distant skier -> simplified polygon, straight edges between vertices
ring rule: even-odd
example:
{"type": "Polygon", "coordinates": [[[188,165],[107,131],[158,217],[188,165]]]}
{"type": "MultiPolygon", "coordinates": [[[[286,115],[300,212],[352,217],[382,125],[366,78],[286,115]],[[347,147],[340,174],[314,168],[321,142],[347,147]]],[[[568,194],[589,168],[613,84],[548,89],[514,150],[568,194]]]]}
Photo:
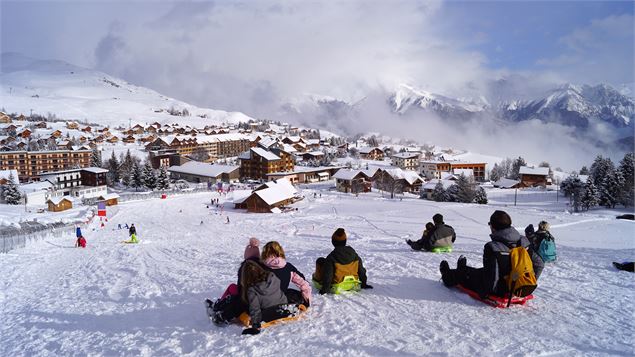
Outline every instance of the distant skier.
{"type": "Polygon", "coordinates": [[[76,228],[76,237],[79,238],[83,235],[82,234],[81,229],[79,225],[77,225],[76,228]]]}
{"type": "Polygon", "coordinates": [[[129,236],[136,235],[136,228],[134,224],[135,223],[131,224],[130,228],[129,229],[129,236]]]}
{"type": "Polygon", "coordinates": [[[75,247],[79,247],[84,248],[86,247],[86,239],[82,236],[77,237],[77,238],[76,242],[75,247]]]}

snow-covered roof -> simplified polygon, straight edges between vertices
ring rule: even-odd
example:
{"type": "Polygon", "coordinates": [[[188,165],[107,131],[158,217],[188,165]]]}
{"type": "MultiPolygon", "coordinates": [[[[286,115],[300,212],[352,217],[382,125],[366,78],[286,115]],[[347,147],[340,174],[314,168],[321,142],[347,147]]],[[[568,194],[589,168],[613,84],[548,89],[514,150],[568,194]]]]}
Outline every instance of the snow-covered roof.
{"type": "Polygon", "coordinates": [[[319,156],[323,156],[324,154],[323,152],[319,151],[312,151],[310,152],[304,153],[301,155],[306,155],[319,156]]]}
{"type": "Polygon", "coordinates": [[[56,205],[60,204],[63,200],[67,200],[71,202],[73,202],[73,199],[68,196],[62,196],[58,197],[54,197],[50,198],[47,202],[51,202],[55,205],[56,205]]]}
{"type": "Polygon", "coordinates": [[[457,176],[450,172],[441,172],[440,175],[441,179],[444,180],[457,180],[458,178],[457,176]]]}
{"type": "Polygon", "coordinates": [[[285,178],[281,179],[266,182],[264,185],[270,188],[275,188],[279,190],[283,191],[291,195],[292,196],[296,195],[298,192],[297,190],[289,180],[285,178]]]}
{"type": "Polygon", "coordinates": [[[371,151],[376,149],[382,151],[383,153],[383,150],[377,147],[362,147],[358,149],[358,152],[361,154],[367,154],[371,152],[371,151]]]}
{"type": "Polygon", "coordinates": [[[433,190],[437,184],[437,183],[441,182],[443,186],[444,190],[455,184],[455,181],[434,179],[422,185],[422,189],[425,190],[433,190]]]}
{"type": "Polygon", "coordinates": [[[9,177],[12,176],[13,180],[13,181],[15,184],[19,184],[19,179],[17,170],[0,170],[0,179],[4,179],[9,180],[9,177]]]}
{"type": "Polygon", "coordinates": [[[99,196],[104,200],[118,199],[120,196],[118,194],[114,193],[109,193],[107,194],[99,196]]]}
{"type": "Polygon", "coordinates": [[[251,190],[235,190],[231,192],[233,198],[232,203],[236,204],[244,202],[247,198],[251,196],[252,192],[251,190]]]}
{"type": "Polygon", "coordinates": [[[191,161],[179,166],[171,166],[168,171],[172,172],[188,174],[200,176],[211,177],[215,178],[219,176],[224,173],[229,173],[239,169],[240,166],[230,165],[225,165],[209,164],[195,161],[191,161]]]}
{"type": "Polygon", "coordinates": [[[341,169],[340,168],[333,176],[333,178],[337,179],[346,180],[350,180],[354,179],[357,175],[361,174],[367,177],[366,173],[362,172],[361,170],[341,169]]]}
{"type": "Polygon", "coordinates": [[[403,179],[411,185],[415,183],[418,180],[423,182],[424,181],[416,172],[409,170],[403,170],[399,168],[393,168],[391,169],[387,169],[383,171],[385,171],[394,179],[403,179]]]}
{"type": "Polygon", "coordinates": [[[97,167],[89,167],[85,168],[82,168],[83,171],[86,171],[97,174],[100,173],[105,173],[109,172],[109,170],[97,167]]]}
{"type": "Polygon", "coordinates": [[[275,154],[271,152],[261,148],[255,147],[256,148],[251,148],[251,151],[262,157],[268,161],[271,161],[280,160],[280,157],[279,157],[275,154]]]}
{"type": "Polygon", "coordinates": [[[257,143],[260,145],[264,147],[264,148],[268,148],[275,144],[279,143],[279,141],[277,138],[269,137],[264,137],[257,143]]]}
{"type": "Polygon", "coordinates": [[[26,184],[25,184],[18,186],[18,190],[21,192],[26,193],[37,191],[52,189],[53,188],[53,184],[51,182],[47,181],[39,181],[41,182],[37,182],[26,184]]]}
{"type": "Polygon", "coordinates": [[[419,156],[419,154],[418,153],[410,152],[402,152],[392,155],[392,157],[404,159],[409,159],[418,158],[419,156]]]}
{"type": "Polygon", "coordinates": [[[496,187],[507,188],[511,188],[519,183],[520,181],[510,179],[506,178],[501,178],[493,184],[496,187]]]}
{"type": "Polygon", "coordinates": [[[547,176],[549,173],[549,168],[547,167],[535,167],[521,166],[519,172],[520,174],[535,175],[542,175],[547,176]]]}

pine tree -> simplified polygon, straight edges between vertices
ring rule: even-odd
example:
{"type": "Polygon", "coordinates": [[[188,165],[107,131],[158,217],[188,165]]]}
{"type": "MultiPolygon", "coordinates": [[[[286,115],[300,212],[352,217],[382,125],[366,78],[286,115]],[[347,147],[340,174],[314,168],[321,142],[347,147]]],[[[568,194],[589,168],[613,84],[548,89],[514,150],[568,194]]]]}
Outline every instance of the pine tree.
{"type": "Polygon", "coordinates": [[[580,175],[589,175],[589,168],[588,170],[587,166],[584,166],[580,169],[579,174],[580,175]]]}
{"type": "Polygon", "coordinates": [[[625,154],[623,159],[620,162],[618,171],[619,170],[623,178],[623,185],[622,189],[623,193],[623,199],[622,204],[625,206],[631,206],[635,205],[635,172],[634,162],[635,154],[632,152],[625,154]]]}
{"type": "Polygon", "coordinates": [[[495,182],[499,181],[500,179],[504,177],[504,171],[502,167],[495,163],[493,168],[491,170],[489,176],[490,181],[495,182]]]}
{"type": "Polygon", "coordinates": [[[432,199],[437,202],[443,202],[447,201],[447,196],[446,191],[441,181],[439,181],[435,186],[433,191],[432,194],[432,199]]]}
{"type": "Polygon", "coordinates": [[[153,190],[157,187],[157,178],[155,173],[151,166],[149,161],[146,161],[146,163],[143,169],[142,175],[144,184],[148,189],[153,190]]]}
{"type": "Polygon", "coordinates": [[[464,203],[471,203],[474,201],[475,193],[473,189],[471,184],[466,176],[462,173],[456,183],[457,188],[458,188],[456,196],[456,201],[464,203]]]}
{"type": "Polygon", "coordinates": [[[475,193],[474,199],[474,203],[481,204],[487,204],[488,202],[487,194],[483,187],[479,186],[475,193]]]}
{"type": "Polygon", "coordinates": [[[143,174],[141,168],[138,163],[134,162],[131,177],[131,185],[136,189],[134,190],[138,190],[139,188],[144,186],[143,174]]]}
{"type": "Polygon", "coordinates": [[[525,160],[521,157],[520,156],[515,160],[514,161],[511,170],[510,178],[516,180],[520,178],[519,170],[520,172],[520,167],[525,166],[527,165],[525,160]]]}
{"type": "Polygon", "coordinates": [[[613,172],[608,172],[605,176],[600,186],[599,191],[599,196],[598,204],[604,206],[608,208],[614,208],[617,202],[615,197],[617,183],[616,178],[613,172]]]}
{"type": "Polygon", "coordinates": [[[595,207],[598,203],[598,194],[597,189],[592,180],[590,176],[586,181],[586,185],[584,191],[584,192],[581,198],[581,205],[585,210],[589,210],[590,208],[595,207]]]}
{"type": "Polygon", "coordinates": [[[120,174],[122,182],[125,186],[130,186],[131,184],[132,171],[134,162],[131,155],[130,150],[128,149],[125,156],[122,161],[121,165],[120,166],[120,174]]]}
{"type": "Polygon", "coordinates": [[[91,157],[91,161],[90,165],[93,167],[102,167],[103,163],[102,164],[101,152],[95,147],[92,151],[91,157]]]}
{"type": "Polygon", "coordinates": [[[6,203],[10,205],[16,205],[20,204],[21,199],[22,195],[18,189],[17,185],[15,183],[13,174],[11,173],[8,178],[8,182],[4,186],[4,198],[6,203]]]}
{"type": "Polygon", "coordinates": [[[594,183],[597,187],[601,187],[602,184],[607,174],[611,173],[612,174],[615,168],[613,163],[610,158],[604,158],[600,155],[598,155],[591,166],[589,173],[592,178],[594,183]]]}
{"type": "Polygon", "coordinates": [[[460,202],[459,199],[459,188],[457,184],[452,184],[446,191],[446,202],[460,202]]]}
{"type": "Polygon", "coordinates": [[[157,188],[160,190],[168,190],[169,188],[169,180],[166,168],[162,167],[159,172],[159,174],[157,180],[157,188]]]}
{"type": "Polygon", "coordinates": [[[120,177],[119,169],[120,165],[117,159],[113,149],[111,157],[108,162],[108,169],[109,171],[108,176],[110,181],[110,185],[113,186],[120,182],[120,177]]]}

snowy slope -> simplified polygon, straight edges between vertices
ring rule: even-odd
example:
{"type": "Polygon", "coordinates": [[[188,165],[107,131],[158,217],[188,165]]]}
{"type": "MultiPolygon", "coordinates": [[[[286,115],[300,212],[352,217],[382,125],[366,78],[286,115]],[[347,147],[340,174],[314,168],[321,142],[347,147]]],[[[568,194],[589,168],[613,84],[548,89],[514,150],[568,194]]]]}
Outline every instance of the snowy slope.
{"type": "Polygon", "coordinates": [[[241,113],[199,108],[175,99],[167,97],[147,88],[136,86],[98,71],[78,67],[61,61],[49,60],[38,60],[14,53],[3,53],[1,58],[0,89],[0,102],[5,111],[29,115],[31,110],[35,113],[45,116],[52,113],[63,119],[74,120],[86,120],[104,125],[128,125],[130,118],[133,123],[151,123],[157,121],[161,123],[172,123],[177,121],[184,125],[235,123],[249,120],[249,117],[241,113]],[[170,116],[166,111],[172,107],[178,110],[187,109],[192,116],[186,117],[170,116]],[[206,114],[207,120],[199,117],[206,114]]]}
{"type": "Polygon", "coordinates": [[[84,226],[88,249],[71,249],[74,238],[39,241],[0,257],[1,289],[0,356],[63,356],[106,355],[110,356],[293,355],[341,356],[466,355],[633,355],[634,275],[611,268],[611,261],[631,260],[635,253],[633,222],[618,221],[604,212],[574,215],[563,212],[562,207],[506,207],[518,228],[547,218],[559,245],[559,261],[546,267],[534,299],[525,306],[499,311],[441,285],[438,267],[442,258],[454,263],[461,253],[473,264],[479,267],[483,245],[488,239],[487,218],[496,207],[458,204],[442,204],[416,199],[388,200],[372,194],[357,197],[324,191],[321,198],[313,199],[312,191],[305,190],[306,199],[297,204],[299,211],[288,214],[250,214],[226,208],[232,223],[225,225],[226,217],[208,212],[205,205],[213,196],[207,193],[160,200],[129,202],[116,207],[105,228],[93,231],[84,226]],[[248,238],[254,235],[263,241],[278,240],[285,248],[288,260],[310,277],[315,259],[331,251],[330,234],[340,225],[348,230],[349,242],[363,258],[373,290],[342,296],[316,296],[306,319],[268,329],[258,336],[240,336],[240,326],[215,327],[206,318],[202,302],[205,297],[218,297],[234,279],[248,238]],[[410,251],[402,240],[419,237],[426,221],[436,212],[442,213],[459,234],[454,253],[436,255],[410,251]],[[127,234],[116,227],[118,223],[135,222],[142,244],[124,245],[119,243],[127,234]]]}

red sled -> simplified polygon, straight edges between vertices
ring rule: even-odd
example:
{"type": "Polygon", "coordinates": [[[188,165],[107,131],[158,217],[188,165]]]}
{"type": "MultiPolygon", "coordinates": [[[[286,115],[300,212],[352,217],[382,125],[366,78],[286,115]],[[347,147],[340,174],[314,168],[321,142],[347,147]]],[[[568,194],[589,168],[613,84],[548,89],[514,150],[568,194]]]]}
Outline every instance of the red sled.
{"type": "MultiPolygon", "coordinates": [[[[474,299],[482,302],[491,306],[498,308],[508,308],[509,297],[501,297],[492,295],[488,295],[487,297],[483,298],[477,293],[460,285],[457,285],[458,290],[462,292],[467,294],[474,299]]],[[[523,305],[529,300],[533,299],[533,295],[531,294],[527,296],[522,297],[513,296],[511,300],[511,304],[516,305],[523,305]]]]}

